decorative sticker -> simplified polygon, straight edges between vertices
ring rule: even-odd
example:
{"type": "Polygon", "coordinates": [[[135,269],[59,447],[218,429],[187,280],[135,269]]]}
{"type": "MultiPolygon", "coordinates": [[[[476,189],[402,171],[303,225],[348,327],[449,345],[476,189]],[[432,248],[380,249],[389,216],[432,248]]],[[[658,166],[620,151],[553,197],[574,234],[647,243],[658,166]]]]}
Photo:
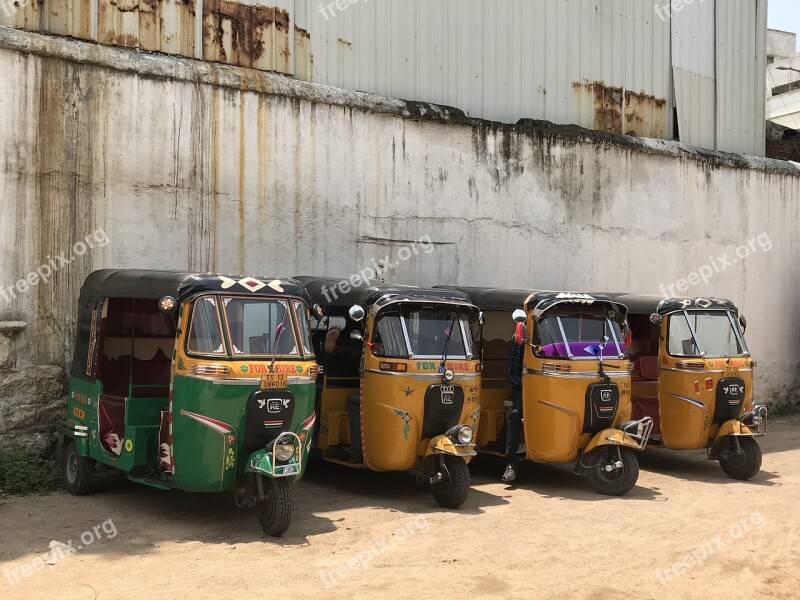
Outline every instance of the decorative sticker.
{"type": "Polygon", "coordinates": [[[405,412],[395,408],[392,408],[393,412],[399,416],[404,419],[404,426],[403,431],[404,439],[408,440],[410,431],[410,423],[413,418],[408,412],[405,412]]]}

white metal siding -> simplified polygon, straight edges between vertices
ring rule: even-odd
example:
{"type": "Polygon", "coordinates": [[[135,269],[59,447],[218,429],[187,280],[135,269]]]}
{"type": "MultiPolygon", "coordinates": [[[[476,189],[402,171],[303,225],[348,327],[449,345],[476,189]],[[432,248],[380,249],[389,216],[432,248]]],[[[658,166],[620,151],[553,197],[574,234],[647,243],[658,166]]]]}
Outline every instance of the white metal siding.
{"type": "MultiPolygon", "coordinates": [[[[314,56],[313,81],[395,97],[456,106],[471,116],[512,123],[524,117],[595,127],[596,113],[592,93],[576,86],[600,81],[604,86],[645,94],[664,101],[663,110],[648,113],[640,135],[654,132],[649,121],[656,119],[660,137],[671,136],[668,101],[671,91],[669,23],[656,18],[651,1],[642,0],[426,0],[364,0],[327,19],[320,12],[317,0],[300,0],[296,6],[298,23],[309,28],[314,56]]],[[[618,109],[625,122],[624,105],[618,109]]]]}
{"type": "Polygon", "coordinates": [[[718,99],[717,118],[717,150],[763,155],[765,151],[766,123],[761,116],[766,114],[766,95],[760,90],[765,79],[766,65],[767,0],[725,0],[724,8],[720,5],[717,11],[716,28],[717,34],[716,55],[718,99]]]}
{"type": "Polygon", "coordinates": [[[44,4],[32,1],[10,15],[0,11],[0,24],[65,34],[106,43],[177,54],[265,70],[273,70],[337,87],[459,107],[471,116],[511,123],[525,117],[647,137],[673,139],[673,110],[677,106],[681,140],[694,145],[763,155],[765,106],[762,92],[766,65],[766,0],[683,0],[680,10],[670,10],[671,0],[323,0],[173,0],[153,4],[150,0],[54,0],[44,4]]]}
{"type": "Polygon", "coordinates": [[[672,12],[672,60],[675,91],[675,103],[677,108],[680,140],[689,144],[707,148],[716,148],[716,116],[717,112],[715,52],[715,0],[706,0],[701,3],[696,0],[694,4],[686,6],[681,10],[672,12]]]}

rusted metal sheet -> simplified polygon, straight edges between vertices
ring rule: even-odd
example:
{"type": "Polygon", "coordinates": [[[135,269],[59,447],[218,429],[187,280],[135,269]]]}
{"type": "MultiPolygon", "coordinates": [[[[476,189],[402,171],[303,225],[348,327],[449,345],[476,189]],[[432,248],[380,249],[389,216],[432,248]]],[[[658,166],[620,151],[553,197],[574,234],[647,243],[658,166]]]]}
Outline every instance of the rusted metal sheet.
{"type": "Polygon", "coordinates": [[[98,41],[102,43],[135,48],[139,47],[139,0],[98,0],[98,41]]]}
{"type": "Polygon", "coordinates": [[[193,57],[195,50],[195,24],[196,12],[194,0],[139,0],[139,44],[142,49],[193,57]]]}
{"type": "Polygon", "coordinates": [[[205,0],[203,7],[203,58],[207,60],[286,73],[293,73],[292,62],[291,41],[293,30],[289,11],[281,7],[244,4],[227,0],[205,0]]]}
{"type": "Polygon", "coordinates": [[[98,42],[193,57],[195,46],[195,0],[98,0],[98,42]]]}
{"type": "Polygon", "coordinates": [[[667,99],[661,99],[643,92],[636,92],[619,87],[609,86],[600,81],[593,82],[573,82],[574,99],[580,113],[588,104],[593,112],[592,128],[612,133],[643,137],[663,137],[667,128],[668,104],[667,99]]]}
{"type": "Polygon", "coordinates": [[[295,25],[294,46],[294,75],[298,78],[307,81],[313,81],[313,69],[314,71],[313,55],[311,49],[311,38],[308,31],[295,25]]]}
{"type": "Polygon", "coordinates": [[[93,2],[68,0],[49,0],[42,5],[42,30],[52,33],[84,39],[91,39],[91,20],[92,10],[91,6],[93,2]]]}
{"type": "Polygon", "coordinates": [[[0,0],[0,25],[21,29],[36,31],[43,30],[43,20],[42,16],[44,9],[37,0],[0,0]]]}

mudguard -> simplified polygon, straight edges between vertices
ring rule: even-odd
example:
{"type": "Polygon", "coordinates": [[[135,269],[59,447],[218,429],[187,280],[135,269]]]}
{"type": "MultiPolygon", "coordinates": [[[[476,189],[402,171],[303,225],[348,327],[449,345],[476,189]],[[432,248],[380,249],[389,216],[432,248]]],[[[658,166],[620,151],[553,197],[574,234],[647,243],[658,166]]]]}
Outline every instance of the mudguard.
{"type": "Polygon", "coordinates": [[[606,445],[613,446],[619,446],[628,447],[635,450],[642,450],[641,445],[635,438],[617,429],[613,429],[609,428],[598,433],[583,450],[584,454],[588,454],[597,447],[606,445]]]}
{"type": "Polygon", "coordinates": [[[468,458],[477,455],[474,444],[462,445],[456,445],[447,435],[440,435],[430,441],[426,450],[425,457],[437,454],[443,454],[468,458]]]}
{"type": "Polygon", "coordinates": [[[272,454],[268,453],[266,449],[262,449],[252,453],[248,459],[245,469],[245,473],[256,473],[273,478],[279,478],[297,476],[301,474],[301,465],[293,459],[287,464],[273,467],[272,454]]]}
{"type": "Polygon", "coordinates": [[[88,440],[88,427],[85,434],[81,435],[82,432],[78,432],[73,428],[76,426],[69,424],[65,424],[59,433],[58,444],[57,448],[58,448],[60,452],[66,442],[70,440],[75,443],[77,451],[80,456],[87,457],[89,456],[88,440]]]}

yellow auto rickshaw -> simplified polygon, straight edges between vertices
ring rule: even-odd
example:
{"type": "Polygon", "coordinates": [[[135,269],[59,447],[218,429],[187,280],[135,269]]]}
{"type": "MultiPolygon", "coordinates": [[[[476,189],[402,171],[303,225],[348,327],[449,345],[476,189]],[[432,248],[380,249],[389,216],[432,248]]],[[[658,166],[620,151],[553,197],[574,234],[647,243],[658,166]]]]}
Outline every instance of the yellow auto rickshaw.
{"type": "Polygon", "coordinates": [[[317,323],[314,334],[315,347],[319,349],[323,371],[318,382],[318,411],[320,422],[315,441],[325,461],[377,471],[404,471],[416,469],[418,482],[431,486],[437,504],[447,508],[457,508],[465,502],[471,484],[467,464],[475,454],[473,439],[480,413],[480,359],[473,347],[473,335],[480,321],[480,312],[463,293],[445,290],[428,290],[399,286],[352,287],[337,280],[303,277],[298,278],[323,310],[325,317],[317,323]]]}
{"type": "Polygon", "coordinates": [[[756,363],[750,355],[744,337],[746,322],[735,305],[730,300],[714,298],[665,299],[660,297],[619,294],[613,297],[628,306],[632,341],[628,352],[634,366],[632,400],[634,417],[652,417],[654,424],[651,445],[674,449],[707,449],[709,460],[718,460],[724,472],[734,479],[749,480],[761,470],[762,454],[755,437],[764,436],[767,423],[767,408],[754,402],[753,373],[756,363]]]}
{"type": "Polygon", "coordinates": [[[631,378],[625,352],[626,307],[607,297],[577,293],[533,292],[522,290],[457,288],[466,293],[484,314],[481,347],[484,366],[481,395],[481,417],[476,441],[480,451],[505,455],[505,433],[510,405],[511,388],[507,380],[509,353],[512,343],[524,343],[522,386],[523,443],[519,450],[529,460],[546,463],[576,462],[576,473],[585,476],[597,492],[609,495],[623,495],[637,483],[639,468],[635,452],[646,447],[653,421],[649,416],[631,422],[631,378]],[[515,321],[518,325],[515,341],[511,341],[515,321]]]}

